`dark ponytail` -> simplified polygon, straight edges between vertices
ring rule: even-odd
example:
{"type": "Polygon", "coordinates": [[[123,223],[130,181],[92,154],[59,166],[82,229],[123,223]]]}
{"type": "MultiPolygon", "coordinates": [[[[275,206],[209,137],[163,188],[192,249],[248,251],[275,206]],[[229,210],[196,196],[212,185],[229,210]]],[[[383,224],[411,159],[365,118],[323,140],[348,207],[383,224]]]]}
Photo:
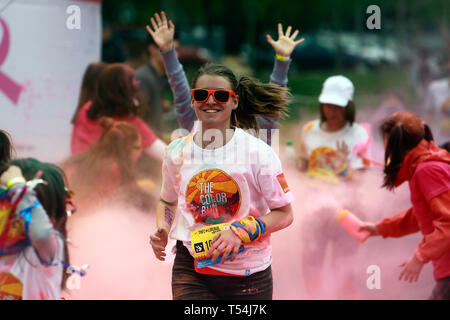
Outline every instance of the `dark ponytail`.
{"type": "Polygon", "coordinates": [[[192,87],[196,88],[196,83],[199,77],[205,74],[224,77],[230,82],[232,90],[239,96],[239,103],[237,109],[232,111],[230,122],[232,127],[238,127],[244,129],[259,129],[256,116],[260,115],[264,117],[275,118],[277,119],[286,117],[287,106],[284,106],[290,102],[290,93],[288,89],[274,84],[265,84],[244,75],[238,80],[232,71],[228,68],[222,65],[213,63],[208,63],[201,67],[195,76],[192,82],[192,87]]]}
{"type": "Polygon", "coordinates": [[[387,164],[384,169],[384,182],[382,186],[390,190],[394,189],[396,177],[401,167],[406,150],[402,147],[403,135],[403,131],[401,126],[396,124],[389,130],[389,134],[387,140],[385,155],[384,159],[386,164],[387,164]]]}
{"type": "Polygon", "coordinates": [[[425,132],[424,139],[428,141],[429,141],[429,142],[434,140],[432,132],[429,126],[427,125],[429,124],[424,124],[424,128],[425,132]]]}
{"type": "Polygon", "coordinates": [[[244,76],[239,79],[237,90],[237,94],[239,95],[239,104],[237,109],[232,112],[231,124],[237,127],[248,129],[258,129],[258,125],[255,116],[260,115],[264,117],[276,118],[277,119],[285,117],[287,108],[285,105],[289,103],[289,93],[288,89],[274,84],[265,84],[246,76],[244,76]]]}
{"type": "Polygon", "coordinates": [[[433,137],[432,133],[428,125],[424,124],[420,118],[413,113],[406,111],[398,111],[389,116],[383,123],[380,128],[381,132],[383,138],[387,139],[385,154],[385,161],[386,165],[384,171],[385,174],[384,179],[383,186],[390,190],[394,188],[397,176],[398,173],[403,163],[405,156],[423,140],[432,141],[433,137]]]}
{"type": "Polygon", "coordinates": [[[13,148],[9,134],[5,131],[4,130],[0,130],[0,176],[8,167],[8,162],[11,160],[13,148]]]}

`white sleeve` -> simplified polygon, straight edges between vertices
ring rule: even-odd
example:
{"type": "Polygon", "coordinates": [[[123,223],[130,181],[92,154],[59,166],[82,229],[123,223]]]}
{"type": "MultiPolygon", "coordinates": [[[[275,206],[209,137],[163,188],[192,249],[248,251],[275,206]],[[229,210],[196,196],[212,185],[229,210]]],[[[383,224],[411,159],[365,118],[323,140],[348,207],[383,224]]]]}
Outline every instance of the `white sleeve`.
{"type": "Polygon", "coordinates": [[[148,150],[146,150],[151,157],[160,162],[164,161],[163,160],[164,151],[166,147],[166,145],[162,140],[158,139],[157,139],[146,149],[148,150]]]}
{"type": "Polygon", "coordinates": [[[260,161],[256,173],[256,178],[262,194],[270,209],[274,209],[282,207],[292,202],[293,198],[292,194],[290,191],[282,169],[281,162],[279,158],[271,147],[267,146],[261,156],[261,151],[260,153],[260,161]]]}

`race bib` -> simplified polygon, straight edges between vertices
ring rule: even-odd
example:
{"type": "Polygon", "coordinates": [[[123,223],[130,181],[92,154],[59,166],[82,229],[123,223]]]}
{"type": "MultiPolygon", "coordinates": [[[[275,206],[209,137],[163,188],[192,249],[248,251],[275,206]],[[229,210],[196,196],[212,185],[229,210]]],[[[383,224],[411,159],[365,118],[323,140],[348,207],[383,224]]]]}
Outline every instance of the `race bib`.
{"type": "MultiPolygon", "coordinates": [[[[224,223],[208,226],[191,231],[191,245],[194,256],[195,261],[197,268],[201,268],[217,264],[221,261],[222,257],[220,255],[216,262],[212,262],[210,258],[206,258],[212,245],[212,241],[217,234],[222,231],[230,229],[231,223],[224,223]]],[[[244,247],[242,245],[237,253],[244,251],[244,247]]],[[[230,259],[232,255],[232,252],[226,259],[226,260],[230,259]]]]}

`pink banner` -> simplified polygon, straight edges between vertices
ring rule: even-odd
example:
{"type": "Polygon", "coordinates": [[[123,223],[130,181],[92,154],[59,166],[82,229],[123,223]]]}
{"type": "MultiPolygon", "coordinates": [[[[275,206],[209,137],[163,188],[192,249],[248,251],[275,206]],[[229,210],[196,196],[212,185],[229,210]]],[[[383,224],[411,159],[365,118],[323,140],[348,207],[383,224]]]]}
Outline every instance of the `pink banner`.
{"type": "MultiPolygon", "coordinates": [[[[18,101],[22,89],[23,88],[7,75],[0,70],[0,90],[16,105],[18,101]]],[[[7,57],[9,52],[10,40],[10,36],[8,27],[5,21],[0,17],[0,23],[3,29],[3,36],[2,40],[0,44],[0,66],[3,64],[7,57]]]]}

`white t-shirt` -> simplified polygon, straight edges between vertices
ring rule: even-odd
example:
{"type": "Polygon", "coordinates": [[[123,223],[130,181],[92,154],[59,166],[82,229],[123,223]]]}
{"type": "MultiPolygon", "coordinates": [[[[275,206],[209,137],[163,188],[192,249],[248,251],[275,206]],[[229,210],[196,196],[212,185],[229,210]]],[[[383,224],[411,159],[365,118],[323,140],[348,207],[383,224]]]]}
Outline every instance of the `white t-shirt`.
{"type": "MultiPolygon", "coordinates": [[[[285,206],[294,200],[288,187],[282,171],[281,163],[278,157],[271,147],[261,140],[237,128],[234,132],[233,137],[222,147],[212,150],[202,149],[194,143],[192,133],[185,137],[175,140],[167,147],[163,168],[163,180],[161,194],[161,198],[168,202],[178,201],[179,221],[170,234],[171,238],[182,241],[192,255],[190,236],[191,231],[209,225],[235,221],[251,215],[257,217],[262,217],[274,209],[285,206]]],[[[224,264],[214,265],[209,268],[222,272],[235,275],[249,275],[266,269],[271,263],[271,250],[270,235],[265,235],[260,240],[245,245],[245,250],[237,256],[233,262],[227,260],[224,264]]]]}
{"type": "Polygon", "coordinates": [[[441,108],[445,100],[450,98],[450,84],[448,78],[443,78],[445,79],[440,79],[432,81],[429,85],[427,89],[427,95],[425,103],[425,111],[431,112],[435,112],[439,114],[442,112],[441,108]]]}
{"type": "Polygon", "coordinates": [[[319,120],[315,120],[304,125],[302,129],[299,156],[304,159],[308,159],[308,173],[313,176],[326,179],[331,179],[336,178],[330,163],[332,159],[336,154],[337,146],[337,142],[345,142],[349,150],[348,162],[350,169],[359,169],[370,165],[370,162],[362,160],[364,159],[356,154],[360,151],[369,158],[370,151],[368,146],[369,140],[369,136],[366,130],[360,125],[354,122],[352,126],[348,123],[340,130],[332,132],[328,132],[321,129],[319,120]]]}
{"type": "Polygon", "coordinates": [[[450,108],[447,100],[450,100],[450,83],[448,78],[432,81],[429,85],[424,105],[425,105],[425,110],[429,115],[428,123],[432,130],[436,140],[440,143],[447,142],[450,137],[450,108]]]}
{"type": "Polygon", "coordinates": [[[58,246],[57,252],[52,263],[56,266],[47,266],[41,263],[34,249],[31,245],[26,247],[22,252],[14,255],[4,256],[0,258],[0,297],[3,299],[44,300],[60,300],[63,267],[60,261],[64,260],[64,244],[62,239],[56,235],[58,246]]]}

